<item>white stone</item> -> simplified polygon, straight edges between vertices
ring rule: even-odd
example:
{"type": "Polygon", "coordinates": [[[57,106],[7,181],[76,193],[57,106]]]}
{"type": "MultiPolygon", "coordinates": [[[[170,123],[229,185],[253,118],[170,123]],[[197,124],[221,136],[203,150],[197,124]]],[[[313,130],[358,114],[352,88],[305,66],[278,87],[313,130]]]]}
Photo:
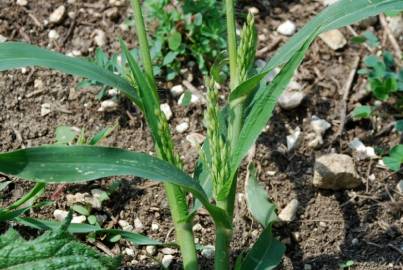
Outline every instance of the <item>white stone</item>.
{"type": "Polygon", "coordinates": [[[108,96],[112,97],[116,96],[121,92],[115,88],[111,88],[113,89],[109,89],[107,92],[108,96]]]}
{"type": "Polygon", "coordinates": [[[281,221],[290,222],[294,220],[296,216],[297,211],[299,206],[299,201],[296,199],[294,199],[290,201],[283,210],[282,209],[278,216],[278,217],[281,221]]]}
{"type": "Polygon", "coordinates": [[[45,103],[41,105],[41,115],[42,117],[48,115],[51,111],[51,104],[49,103],[45,103]]]}
{"type": "Polygon", "coordinates": [[[7,40],[7,38],[5,36],[1,35],[0,36],[0,43],[6,42],[7,40]]]}
{"type": "Polygon", "coordinates": [[[57,31],[52,29],[53,30],[50,30],[48,34],[48,38],[51,40],[57,40],[60,36],[57,31]]]}
{"type": "Polygon", "coordinates": [[[66,199],[67,205],[72,205],[76,203],[86,203],[87,201],[87,199],[90,195],[87,193],[83,193],[77,192],[79,193],[72,194],[68,194],[66,195],[66,199]]]}
{"type": "Polygon", "coordinates": [[[64,221],[66,218],[68,214],[68,211],[57,209],[55,211],[54,209],[53,215],[57,221],[64,221]]]}
{"type": "Polygon", "coordinates": [[[213,258],[215,253],[215,247],[212,245],[207,245],[205,246],[204,246],[201,252],[201,255],[208,259],[213,258]]]}
{"type": "Polygon", "coordinates": [[[184,87],[181,85],[177,85],[173,86],[170,90],[170,91],[172,95],[172,96],[177,97],[183,94],[184,92],[184,87]]]}
{"type": "Polygon", "coordinates": [[[402,193],[403,193],[403,180],[400,180],[396,187],[399,192],[402,193]]]}
{"type": "Polygon", "coordinates": [[[199,232],[203,230],[203,228],[201,224],[199,223],[195,224],[192,228],[193,231],[195,232],[199,232]]]}
{"type": "Polygon", "coordinates": [[[279,33],[286,36],[290,36],[294,34],[296,30],[296,25],[292,21],[288,20],[278,26],[277,31],[279,33]]]}
{"type": "Polygon", "coordinates": [[[146,246],[146,251],[149,255],[154,256],[157,252],[157,248],[154,246],[146,246]]]}
{"type": "Polygon", "coordinates": [[[403,31],[403,16],[401,15],[397,15],[399,16],[387,16],[386,19],[388,23],[388,25],[391,30],[396,37],[402,39],[403,31]]]}
{"type": "Polygon", "coordinates": [[[178,133],[182,133],[186,131],[186,129],[187,131],[189,127],[189,123],[188,122],[184,122],[179,124],[178,124],[175,129],[178,133]]]}
{"type": "Polygon", "coordinates": [[[307,144],[311,147],[315,148],[323,144],[323,136],[327,129],[331,128],[331,124],[325,120],[321,119],[314,115],[312,117],[310,125],[312,130],[314,133],[307,137],[313,137],[313,139],[307,144]]]}
{"type": "Polygon", "coordinates": [[[155,223],[152,223],[151,228],[152,231],[158,231],[160,227],[159,224],[155,223]]]}
{"type": "Polygon", "coordinates": [[[140,219],[139,218],[135,218],[134,222],[134,226],[136,230],[136,231],[140,231],[144,230],[144,226],[140,219]]]}
{"type": "Polygon", "coordinates": [[[80,224],[84,223],[86,220],[86,216],[82,215],[78,216],[73,216],[71,223],[80,224]]]}
{"type": "Polygon", "coordinates": [[[301,103],[305,97],[305,95],[303,92],[297,91],[289,91],[287,90],[279,97],[278,102],[279,105],[282,109],[287,110],[291,110],[297,108],[301,103]]]}
{"type": "Polygon", "coordinates": [[[133,249],[129,248],[125,248],[125,253],[129,256],[134,256],[134,254],[135,254],[133,249]]]}
{"type": "Polygon", "coordinates": [[[172,255],[177,253],[177,250],[170,248],[162,248],[161,251],[163,254],[168,255],[172,255]]]}
{"type": "Polygon", "coordinates": [[[128,231],[132,231],[133,230],[133,226],[129,224],[126,220],[119,220],[118,223],[120,227],[124,230],[128,231]]]}
{"type": "Polygon", "coordinates": [[[111,99],[107,100],[105,100],[101,102],[101,107],[97,110],[100,112],[110,112],[115,111],[118,107],[118,105],[116,101],[111,99]]]}
{"type": "Polygon", "coordinates": [[[16,4],[21,6],[25,6],[29,3],[28,2],[27,0],[17,0],[16,3],[16,4]]]}
{"type": "Polygon", "coordinates": [[[39,90],[43,89],[44,85],[43,81],[40,79],[35,79],[34,84],[34,88],[38,89],[39,90]]]}
{"type": "Polygon", "coordinates": [[[168,103],[164,103],[160,105],[160,108],[163,113],[168,121],[169,120],[172,118],[173,114],[171,110],[170,105],[168,103]]]}
{"type": "Polygon", "coordinates": [[[194,147],[200,147],[200,145],[204,142],[205,138],[205,136],[201,134],[197,133],[192,133],[186,136],[186,140],[194,147]]]}
{"type": "Polygon", "coordinates": [[[313,185],[318,188],[324,189],[335,190],[339,190],[355,188],[361,184],[361,180],[355,168],[353,159],[349,156],[344,154],[339,154],[333,153],[324,155],[316,159],[314,167],[313,185]]]}
{"type": "MultiPolygon", "coordinates": [[[[201,99],[198,95],[192,94],[191,93],[191,97],[190,104],[199,105],[197,104],[202,104],[202,100],[201,99]]],[[[183,93],[180,97],[178,101],[179,104],[182,104],[182,102],[185,96],[185,93],[183,93]]]]}
{"type": "Polygon", "coordinates": [[[249,7],[248,10],[248,12],[254,15],[260,14],[259,13],[259,9],[255,7],[249,7]]]}
{"type": "Polygon", "coordinates": [[[169,267],[171,264],[174,258],[174,256],[172,255],[164,255],[162,259],[161,263],[164,268],[169,268],[169,267]]]}
{"type": "Polygon", "coordinates": [[[379,157],[375,154],[375,151],[373,147],[369,147],[364,145],[364,143],[362,143],[362,141],[357,138],[355,138],[349,143],[349,147],[354,151],[355,151],[358,160],[369,159],[367,158],[372,158],[374,159],[379,157]]]}
{"type": "Polygon", "coordinates": [[[98,47],[102,47],[106,44],[107,40],[105,32],[99,29],[97,29],[93,32],[95,33],[94,40],[96,44],[98,47]]]}
{"type": "Polygon", "coordinates": [[[319,36],[322,40],[327,45],[333,50],[337,50],[343,48],[347,43],[347,41],[342,32],[336,29],[335,30],[331,30],[327,32],[325,32],[319,35],[319,36]]]}
{"type": "Polygon", "coordinates": [[[60,23],[64,17],[66,13],[66,9],[65,6],[62,5],[53,11],[49,17],[49,22],[54,23],[60,23]]]}
{"type": "Polygon", "coordinates": [[[300,127],[297,127],[291,134],[286,137],[287,143],[287,147],[288,151],[291,151],[298,147],[302,140],[302,133],[300,127]]]}

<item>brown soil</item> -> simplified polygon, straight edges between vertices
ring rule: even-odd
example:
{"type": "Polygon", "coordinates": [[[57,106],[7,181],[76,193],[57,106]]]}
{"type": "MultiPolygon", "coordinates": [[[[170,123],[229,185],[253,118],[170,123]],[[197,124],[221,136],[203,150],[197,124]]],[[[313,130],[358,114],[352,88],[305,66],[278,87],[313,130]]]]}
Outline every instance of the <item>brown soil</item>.
{"type": "MultiPolygon", "coordinates": [[[[403,197],[394,188],[401,177],[376,166],[376,162],[362,161],[357,163],[357,169],[365,183],[371,174],[375,174],[375,180],[353,191],[320,191],[312,186],[313,164],[316,156],[334,151],[340,153],[352,154],[347,145],[354,137],[359,137],[368,145],[388,149],[401,141],[398,134],[388,130],[379,136],[374,135],[393,121],[392,113],[381,113],[376,124],[366,121],[353,122],[348,120],[341,138],[334,140],[339,125],[342,96],[340,92],[350,72],[353,59],[358,55],[369,54],[363,47],[349,44],[342,50],[335,52],[318,39],[311,48],[303,64],[298,70],[297,81],[303,84],[307,98],[297,109],[287,112],[277,108],[268,128],[258,139],[255,158],[260,171],[260,178],[272,199],[281,210],[294,197],[301,202],[296,221],[275,227],[275,233],[288,247],[280,269],[304,269],[309,264],[314,269],[338,269],[340,263],[350,260],[354,261],[353,269],[402,269],[403,231],[402,204],[403,197]],[[289,130],[298,126],[307,132],[311,115],[316,115],[332,123],[332,129],[325,134],[325,143],[321,148],[313,150],[304,144],[291,154],[283,150],[289,130]],[[269,175],[267,171],[276,171],[275,176],[269,175]]],[[[6,151],[54,142],[54,131],[57,126],[66,125],[84,128],[89,135],[119,120],[119,125],[103,144],[144,152],[153,152],[151,139],[142,116],[135,107],[122,98],[119,110],[106,113],[97,111],[100,103],[95,99],[96,88],[90,88],[71,96],[70,91],[80,79],[47,70],[28,68],[25,74],[18,70],[0,73],[0,151],[6,151]],[[52,112],[42,118],[40,111],[43,103],[52,103],[52,112]],[[42,92],[32,96],[28,95],[38,89],[33,87],[35,80],[42,80],[42,92]]],[[[113,8],[108,1],[77,1],[73,4],[60,0],[44,0],[32,1],[25,7],[20,7],[12,0],[1,0],[0,5],[0,34],[11,40],[20,40],[66,53],[78,49],[86,56],[91,56],[95,46],[92,35],[95,29],[103,29],[107,37],[106,51],[111,52],[119,50],[118,37],[122,36],[128,41],[133,41],[130,31],[122,31],[119,26],[128,16],[127,5],[119,6],[117,16],[106,17],[104,12],[113,8]],[[64,4],[69,12],[76,12],[76,19],[66,18],[60,25],[44,25],[50,14],[59,4],[64,4]],[[57,42],[49,42],[48,32],[53,28],[61,35],[57,42]]],[[[162,241],[173,241],[172,223],[162,187],[146,181],[122,177],[79,185],[68,185],[65,191],[53,206],[31,212],[30,216],[52,219],[54,209],[67,209],[65,194],[88,191],[95,187],[106,189],[115,180],[121,181],[121,187],[98,213],[108,216],[104,226],[119,228],[116,220],[123,219],[132,224],[137,216],[146,227],[142,233],[162,241]],[[159,230],[151,231],[151,223],[159,223],[159,230]]],[[[279,38],[286,39],[275,34],[276,26],[286,19],[294,20],[299,28],[323,8],[319,2],[302,0],[298,1],[259,1],[256,5],[260,10],[258,25],[259,34],[264,34],[259,49],[279,38]]],[[[191,172],[198,152],[184,138],[190,132],[204,133],[202,121],[203,106],[180,107],[167,90],[162,99],[171,105],[174,116],[170,123],[173,128],[185,118],[189,118],[190,128],[183,134],[173,133],[176,145],[186,163],[186,169],[191,172]]],[[[234,239],[232,245],[235,257],[256,241],[260,228],[247,211],[244,199],[240,196],[237,201],[234,239]]],[[[160,269],[155,261],[145,256],[145,248],[133,246],[124,240],[112,244],[105,241],[106,246],[115,254],[119,254],[130,246],[134,251],[134,256],[124,255],[123,269],[160,269]]],[[[33,185],[29,183],[16,180],[0,196],[0,206],[4,207],[17,199],[33,185]]],[[[197,215],[194,222],[202,224],[203,230],[195,233],[199,243],[205,245],[214,243],[214,232],[211,220],[207,216],[197,215]]],[[[351,91],[352,95],[366,85],[362,78],[357,78],[351,91]]],[[[212,261],[200,256],[201,269],[211,269],[212,261]]],[[[17,226],[28,237],[33,237],[41,233],[17,226]]],[[[243,193],[244,167],[239,178],[239,192],[243,193]]],[[[378,23],[373,26],[379,37],[383,37],[383,29],[378,23]]],[[[356,104],[351,98],[346,111],[350,112],[356,104]]],[[[56,187],[49,186],[44,197],[50,196],[56,187]]],[[[276,46],[271,50],[260,58],[264,60],[269,58],[276,46]]],[[[178,256],[173,268],[180,269],[180,260],[178,256]]],[[[381,112],[392,111],[386,102],[381,112]]],[[[350,40],[352,34],[343,28],[344,35],[350,40]]],[[[202,91],[198,78],[193,83],[202,91]]],[[[369,96],[364,102],[374,102],[369,96]]],[[[7,227],[2,224],[1,231],[7,227]]],[[[250,1],[243,1],[246,6],[250,1]]],[[[356,31],[363,31],[355,26],[356,31]]],[[[388,48],[388,41],[383,43],[388,48]]]]}

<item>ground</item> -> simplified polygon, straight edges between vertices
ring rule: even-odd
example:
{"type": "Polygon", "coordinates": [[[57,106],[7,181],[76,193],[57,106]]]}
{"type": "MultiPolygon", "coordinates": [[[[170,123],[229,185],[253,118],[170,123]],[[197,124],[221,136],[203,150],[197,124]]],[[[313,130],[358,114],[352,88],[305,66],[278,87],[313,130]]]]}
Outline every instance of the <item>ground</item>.
{"type": "MultiPolygon", "coordinates": [[[[399,113],[394,112],[387,103],[382,106],[377,121],[347,121],[340,138],[336,138],[342,109],[343,89],[356,57],[368,54],[365,47],[351,44],[352,33],[345,28],[341,30],[349,41],[346,47],[338,51],[330,50],[320,39],[314,42],[296,76],[296,80],[302,85],[307,96],[302,105],[291,111],[276,109],[270,124],[257,141],[255,158],[259,171],[259,178],[266,188],[271,199],[281,210],[295,197],[300,203],[295,221],[277,226],[273,232],[288,247],[280,269],[338,269],[339,264],[351,260],[355,263],[352,269],[403,269],[402,248],[403,239],[402,196],[395,188],[401,176],[378,166],[376,161],[363,160],[355,164],[364,184],[355,190],[331,191],[318,190],[312,184],[314,157],[333,152],[353,155],[347,144],[356,136],[367,145],[388,149],[400,142],[400,136],[387,127],[399,113]],[[303,131],[309,130],[309,120],[313,114],[332,123],[332,128],[325,133],[323,146],[316,149],[308,148],[306,140],[293,152],[283,151],[289,130],[300,126],[303,131]]],[[[6,151],[54,142],[54,131],[57,126],[66,125],[82,128],[91,134],[118,121],[119,125],[102,144],[144,152],[153,152],[151,139],[142,115],[132,104],[122,98],[120,108],[112,112],[98,112],[99,103],[95,98],[98,89],[93,87],[75,93],[74,88],[80,79],[43,69],[29,68],[0,73],[0,151],[6,151]],[[51,103],[51,113],[41,117],[42,103],[51,103]]],[[[99,28],[107,34],[104,49],[110,53],[119,50],[118,37],[122,37],[133,47],[135,43],[134,34],[119,27],[129,13],[127,5],[115,6],[108,1],[78,1],[44,0],[32,1],[23,8],[11,0],[2,0],[0,4],[0,34],[11,40],[20,40],[66,53],[79,49],[84,56],[92,56],[95,48],[94,31],[99,28]],[[56,25],[43,23],[54,9],[61,4],[76,15],[74,19],[69,17],[56,25]],[[49,41],[48,35],[49,29],[55,29],[61,37],[55,41],[49,41]]],[[[54,209],[67,209],[65,195],[80,192],[88,192],[95,187],[105,189],[115,180],[121,180],[123,184],[98,213],[108,217],[103,226],[119,228],[118,220],[125,220],[132,224],[137,217],[145,225],[142,233],[162,241],[173,241],[172,223],[162,187],[151,182],[125,177],[92,182],[81,185],[69,185],[52,206],[30,212],[31,216],[52,219],[54,209]],[[151,230],[151,223],[159,224],[159,230],[151,230]]],[[[259,9],[258,28],[260,39],[259,50],[269,45],[268,51],[259,55],[259,59],[266,60],[287,38],[276,33],[277,26],[286,19],[294,21],[299,29],[324,6],[319,1],[300,0],[296,1],[256,1],[255,5],[259,9]]],[[[185,162],[186,171],[192,172],[197,152],[184,137],[191,132],[205,133],[202,122],[203,105],[180,106],[168,90],[173,84],[161,81],[163,102],[169,103],[174,114],[169,124],[174,127],[189,117],[190,128],[183,134],[173,131],[175,143],[185,162]]],[[[234,258],[256,240],[260,228],[247,211],[243,193],[245,170],[243,165],[239,179],[233,246],[234,258]]],[[[114,244],[104,241],[107,251],[117,255],[129,248],[134,249],[134,256],[124,255],[123,269],[160,269],[153,260],[146,256],[145,247],[136,247],[122,240],[114,244]]],[[[194,221],[204,228],[195,233],[200,245],[214,244],[214,233],[211,220],[206,215],[197,215],[194,221]]],[[[18,198],[31,187],[31,183],[15,180],[0,198],[0,206],[4,207],[18,198]]],[[[362,77],[355,77],[347,105],[347,113],[358,103],[354,95],[366,86],[362,77]]],[[[372,27],[386,48],[391,48],[380,24],[376,23],[372,27]]],[[[192,84],[203,93],[202,78],[196,72],[192,84]]],[[[202,269],[211,269],[212,260],[201,257],[202,269]]],[[[28,237],[33,237],[41,233],[17,226],[28,237]]],[[[245,11],[252,1],[241,1],[237,11],[245,11]]],[[[57,187],[50,185],[43,198],[49,197],[57,187]]],[[[361,102],[374,102],[369,95],[362,97],[361,102]]],[[[177,256],[173,268],[180,269],[180,260],[177,256]]],[[[354,26],[355,31],[362,32],[362,28],[354,26]]],[[[0,226],[2,232],[10,224],[0,226]]],[[[174,84],[182,82],[180,78],[174,84]]]]}

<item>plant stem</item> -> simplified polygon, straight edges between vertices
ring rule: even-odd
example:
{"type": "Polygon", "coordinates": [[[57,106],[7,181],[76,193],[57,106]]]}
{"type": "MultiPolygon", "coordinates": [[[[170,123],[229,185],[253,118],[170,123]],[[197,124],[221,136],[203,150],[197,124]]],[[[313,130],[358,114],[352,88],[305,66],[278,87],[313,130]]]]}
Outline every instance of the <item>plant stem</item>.
{"type": "Polygon", "coordinates": [[[139,0],[133,0],[131,1],[134,12],[134,16],[137,36],[138,38],[141,56],[141,57],[143,61],[144,69],[149,78],[153,78],[153,70],[148,41],[146,32],[145,28],[144,19],[142,14],[141,5],[139,0]]]}
{"type": "MultiPolygon", "coordinates": [[[[183,262],[184,270],[198,270],[196,250],[195,246],[191,220],[188,219],[188,210],[186,200],[186,193],[181,190],[178,186],[171,184],[165,183],[165,189],[173,221],[175,227],[176,239],[181,251],[183,262]]],[[[146,31],[140,3],[139,0],[133,0],[131,1],[135,16],[135,20],[136,30],[138,37],[141,55],[143,62],[145,72],[150,81],[155,85],[156,83],[153,75],[153,71],[146,31]]],[[[158,101],[158,95],[155,86],[154,88],[153,94],[158,101]]],[[[161,149],[159,149],[158,145],[154,145],[157,153],[161,153],[161,149]]],[[[171,136],[170,134],[166,134],[167,136],[171,136]]]]}
{"type": "Polygon", "coordinates": [[[236,32],[236,28],[234,10],[234,0],[226,0],[225,4],[226,6],[226,14],[227,28],[228,50],[229,57],[230,73],[230,87],[232,91],[238,83],[237,57],[237,49],[236,32]]]}

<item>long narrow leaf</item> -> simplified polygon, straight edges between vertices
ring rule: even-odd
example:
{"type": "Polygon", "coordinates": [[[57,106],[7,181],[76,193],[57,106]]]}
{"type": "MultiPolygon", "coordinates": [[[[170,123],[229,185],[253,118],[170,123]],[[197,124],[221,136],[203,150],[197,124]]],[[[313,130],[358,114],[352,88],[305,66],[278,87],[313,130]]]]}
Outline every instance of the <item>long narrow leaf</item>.
{"type": "Polygon", "coordinates": [[[6,42],[0,44],[0,71],[29,66],[37,66],[54,69],[69,74],[87,78],[119,89],[129,97],[134,102],[140,107],[142,107],[139,99],[134,88],[125,80],[117,75],[109,71],[104,69],[97,65],[81,59],[73,57],[69,57],[62,54],[46,50],[29,44],[17,42],[6,42]]]}

